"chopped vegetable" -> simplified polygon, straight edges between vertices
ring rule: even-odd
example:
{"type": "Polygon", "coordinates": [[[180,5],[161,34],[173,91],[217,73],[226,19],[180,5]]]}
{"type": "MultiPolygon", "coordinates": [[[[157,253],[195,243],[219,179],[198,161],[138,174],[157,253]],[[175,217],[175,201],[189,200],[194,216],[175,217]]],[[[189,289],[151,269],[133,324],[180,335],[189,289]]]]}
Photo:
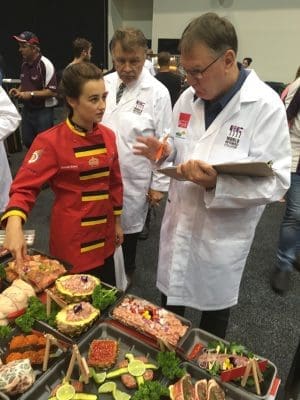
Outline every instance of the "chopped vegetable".
{"type": "Polygon", "coordinates": [[[55,326],[55,316],[58,311],[58,307],[54,303],[51,308],[52,308],[51,313],[49,317],[47,317],[45,305],[37,298],[32,296],[33,297],[29,297],[28,306],[25,313],[21,317],[16,318],[15,323],[20,327],[23,332],[28,333],[31,331],[35,320],[40,320],[48,323],[52,326],[55,326]]]}
{"type": "Polygon", "coordinates": [[[115,302],[117,298],[116,295],[118,291],[118,289],[117,288],[107,289],[103,288],[101,285],[97,285],[94,290],[92,296],[92,303],[94,307],[99,309],[102,310],[106,309],[107,307],[115,302]]]}
{"type": "Polygon", "coordinates": [[[171,380],[175,378],[180,378],[186,373],[185,369],[180,367],[180,363],[181,361],[177,356],[175,352],[170,352],[166,351],[168,352],[159,352],[157,356],[157,359],[158,365],[161,369],[162,370],[162,374],[167,378],[171,380]]]}
{"type": "Polygon", "coordinates": [[[0,339],[3,339],[9,336],[12,331],[12,328],[9,326],[0,326],[0,339]]]}
{"type": "Polygon", "coordinates": [[[157,381],[146,381],[145,383],[140,386],[140,387],[131,398],[131,400],[158,400],[163,396],[169,396],[169,390],[168,388],[157,381]]]}

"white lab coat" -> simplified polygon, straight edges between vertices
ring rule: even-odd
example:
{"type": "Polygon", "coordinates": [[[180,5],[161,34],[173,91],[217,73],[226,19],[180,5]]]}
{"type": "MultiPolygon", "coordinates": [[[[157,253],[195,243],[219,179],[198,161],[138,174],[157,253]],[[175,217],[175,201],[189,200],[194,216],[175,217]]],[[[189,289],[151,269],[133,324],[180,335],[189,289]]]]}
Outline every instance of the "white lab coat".
{"type": "Polygon", "coordinates": [[[133,147],[136,143],[137,136],[155,136],[159,138],[166,133],[170,132],[172,121],[172,112],[170,96],[167,88],[151,75],[144,68],[138,80],[126,88],[118,104],[116,104],[116,93],[120,83],[117,72],[105,76],[105,84],[108,94],[105,114],[102,123],[110,127],[116,134],[120,166],[124,187],[123,210],[121,220],[123,229],[125,234],[140,232],[144,224],[148,209],[147,195],[149,188],[160,191],[167,191],[169,186],[169,179],[160,174],[153,172],[150,161],[143,157],[133,154],[133,147]]]}
{"type": "Polygon", "coordinates": [[[209,127],[205,131],[204,112],[204,102],[200,99],[193,101],[194,92],[191,87],[183,93],[175,106],[174,113],[173,139],[174,151],[172,155],[175,165],[191,159],[198,159],[212,164],[239,161],[273,161],[274,177],[260,178],[219,175],[215,190],[207,191],[200,186],[191,182],[171,180],[169,195],[161,229],[157,286],[168,298],[168,304],[189,306],[201,310],[215,310],[230,307],[237,303],[240,283],[249,250],[255,233],[255,229],[267,203],[281,199],[289,186],[291,157],[288,127],[284,107],[278,95],[258,78],[252,70],[241,89],[231,100],[209,127]]]}
{"type": "Polygon", "coordinates": [[[19,125],[21,118],[16,108],[12,102],[9,98],[4,89],[0,85],[0,213],[4,211],[9,199],[9,191],[12,180],[10,169],[8,162],[5,148],[4,143],[4,139],[17,129],[19,125]]]}

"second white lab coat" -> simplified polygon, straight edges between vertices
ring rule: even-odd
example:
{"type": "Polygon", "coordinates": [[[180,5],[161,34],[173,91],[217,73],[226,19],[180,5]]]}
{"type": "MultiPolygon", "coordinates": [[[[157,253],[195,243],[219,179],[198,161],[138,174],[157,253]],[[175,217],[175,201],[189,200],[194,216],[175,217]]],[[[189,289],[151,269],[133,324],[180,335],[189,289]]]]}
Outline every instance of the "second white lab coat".
{"type": "Polygon", "coordinates": [[[189,306],[201,310],[215,310],[230,307],[237,303],[241,278],[257,224],[267,203],[281,199],[289,187],[291,162],[289,134],[284,107],[278,95],[258,78],[252,70],[241,88],[206,130],[204,119],[204,102],[200,99],[194,100],[194,92],[192,88],[187,89],[181,96],[175,106],[174,113],[173,145],[175,150],[172,155],[175,165],[193,159],[202,160],[211,164],[239,161],[273,161],[274,177],[258,178],[227,175],[218,175],[216,188],[208,192],[202,187],[189,181],[181,181],[171,180],[168,200],[161,230],[157,286],[168,298],[168,304],[189,306]]]}
{"type": "Polygon", "coordinates": [[[123,230],[127,234],[140,232],[143,227],[148,209],[148,203],[147,196],[149,188],[163,192],[168,190],[169,180],[161,174],[153,173],[150,161],[143,157],[133,154],[133,147],[136,143],[137,136],[155,136],[159,138],[170,131],[172,120],[172,110],[170,97],[167,89],[144,68],[138,80],[126,88],[118,104],[116,104],[116,93],[120,83],[117,72],[105,76],[105,84],[108,94],[105,113],[102,123],[110,127],[116,133],[120,165],[124,188],[123,211],[121,218],[123,230]]]}
{"type": "Polygon", "coordinates": [[[4,139],[5,139],[18,128],[21,118],[15,106],[10,99],[3,88],[0,85],[0,213],[4,211],[9,199],[9,191],[12,180],[12,178],[4,144],[4,139]]]}

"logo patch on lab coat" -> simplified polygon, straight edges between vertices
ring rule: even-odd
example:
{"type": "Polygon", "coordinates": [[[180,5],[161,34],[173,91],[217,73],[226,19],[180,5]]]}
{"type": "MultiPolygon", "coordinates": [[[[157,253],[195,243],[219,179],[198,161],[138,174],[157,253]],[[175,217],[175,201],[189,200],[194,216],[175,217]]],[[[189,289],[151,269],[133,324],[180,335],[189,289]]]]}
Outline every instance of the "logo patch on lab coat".
{"type": "Polygon", "coordinates": [[[145,103],[139,100],[137,100],[135,106],[133,110],[133,112],[137,114],[141,114],[143,111],[145,104],[145,103]]]}
{"type": "Polygon", "coordinates": [[[231,125],[229,129],[229,132],[227,136],[225,141],[224,146],[229,147],[236,149],[238,146],[244,129],[245,128],[234,125],[231,125]]]}
{"type": "Polygon", "coordinates": [[[41,157],[41,156],[43,152],[43,150],[41,149],[39,150],[37,150],[33,152],[29,160],[28,161],[29,164],[37,162],[41,157]]]}
{"type": "Polygon", "coordinates": [[[187,132],[184,130],[180,131],[177,131],[175,134],[176,137],[181,139],[185,139],[186,137],[187,132]]]}
{"type": "Polygon", "coordinates": [[[179,114],[178,127],[183,128],[187,128],[188,125],[191,117],[191,114],[183,113],[181,113],[179,114]]]}

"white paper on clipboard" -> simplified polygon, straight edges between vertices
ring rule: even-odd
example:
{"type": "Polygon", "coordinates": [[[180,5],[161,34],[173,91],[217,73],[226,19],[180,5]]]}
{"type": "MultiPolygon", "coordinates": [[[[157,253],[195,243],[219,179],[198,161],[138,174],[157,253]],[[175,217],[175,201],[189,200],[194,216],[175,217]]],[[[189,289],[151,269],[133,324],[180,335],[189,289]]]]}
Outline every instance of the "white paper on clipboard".
{"type": "MultiPolygon", "coordinates": [[[[242,176],[264,177],[273,176],[274,172],[270,164],[266,162],[249,162],[247,163],[231,163],[217,164],[213,166],[219,174],[228,174],[242,176]]],[[[179,180],[186,180],[182,176],[177,173],[177,166],[168,167],[159,169],[158,172],[162,173],[172,178],[179,180]]]]}

